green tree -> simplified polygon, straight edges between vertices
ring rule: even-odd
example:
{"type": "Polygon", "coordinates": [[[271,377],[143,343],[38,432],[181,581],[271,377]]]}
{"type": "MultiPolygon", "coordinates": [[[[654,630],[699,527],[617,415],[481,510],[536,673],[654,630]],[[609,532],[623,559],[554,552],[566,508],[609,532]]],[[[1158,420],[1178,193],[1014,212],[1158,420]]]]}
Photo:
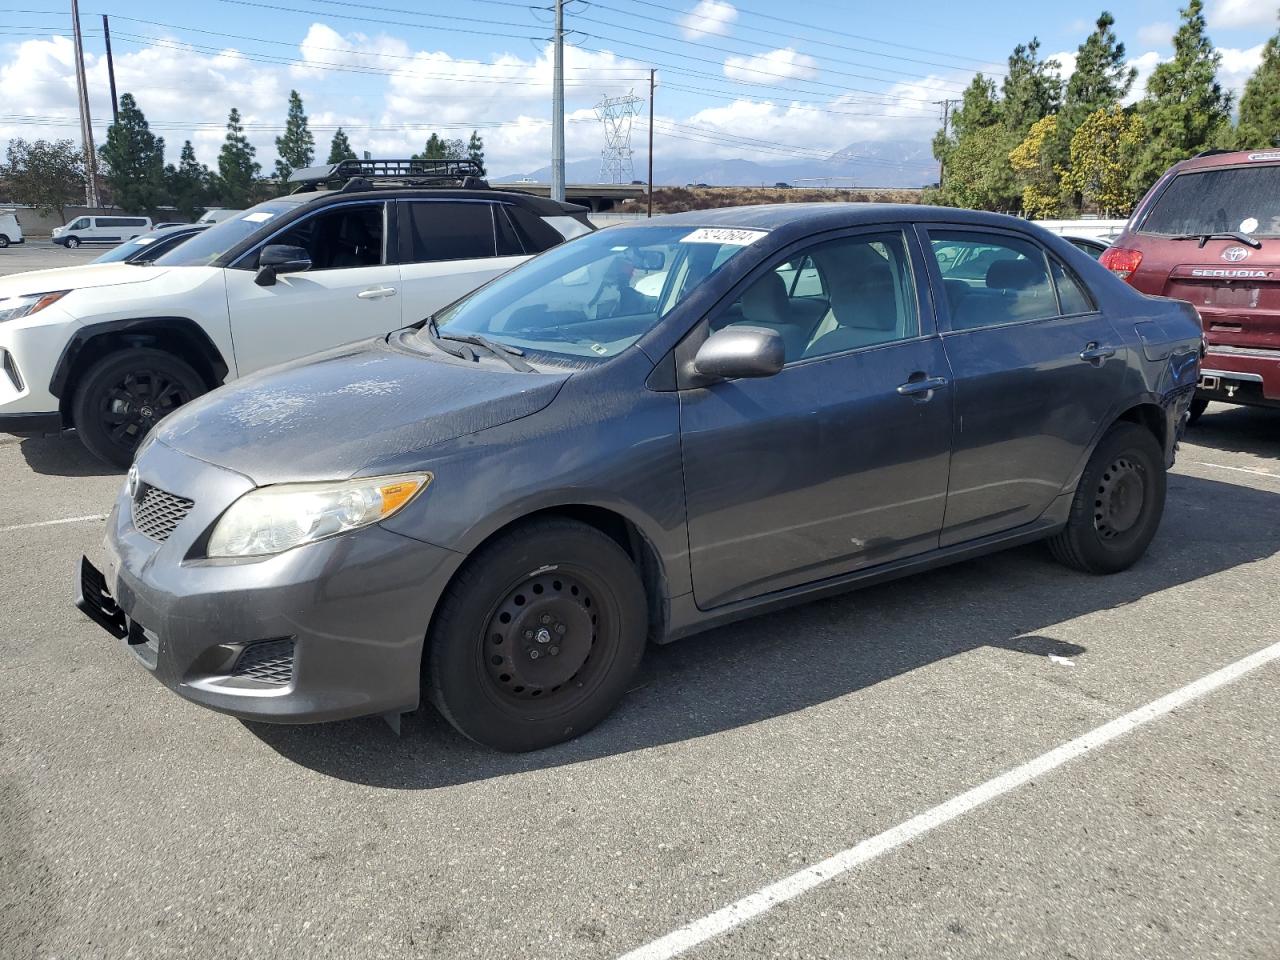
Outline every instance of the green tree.
{"type": "Polygon", "coordinates": [[[1004,137],[1000,121],[1000,106],[994,81],[978,73],[963,93],[960,107],[953,113],[950,133],[940,130],[933,140],[934,155],[942,163],[943,177],[936,199],[944,205],[967,207],[987,206],[992,202],[993,185],[989,175],[994,166],[993,157],[1004,137]]]}
{"type": "Polygon", "coordinates": [[[106,140],[98,151],[105,169],[104,177],[111,190],[116,205],[130,212],[153,212],[167,201],[164,158],[164,140],[151,132],[147,121],[132,94],[126,92],[120,97],[118,119],[108,128],[106,140]]]}
{"type": "Polygon", "coordinates": [[[486,173],[484,151],[484,141],[477,131],[473,131],[467,145],[467,155],[469,159],[478,164],[478,169],[479,175],[483,177],[486,173]]]}
{"type": "Polygon", "coordinates": [[[1130,180],[1130,172],[1145,139],[1146,127],[1140,116],[1116,104],[1109,109],[1100,109],[1091,114],[1079,125],[1070,143],[1070,164],[1063,177],[1063,186],[1081,196],[1085,204],[1100,213],[1127,217],[1139,196],[1133,189],[1130,180]]]}
{"type": "Polygon", "coordinates": [[[1060,180],[1061,169],[1055,162],[1055,148],[1059,120],[1057,114],[1049,114],[1033,124],[1026,137],[1009,155],[1009,162],[1018,181],[1022,186],[1022,205],[1024,214],[1030,218],[1039,219],[1056,216],[1060,211],[1062,190],[1060,180]]]}
{"type": "Polygon", "coordinates": [[[1280,146],[1280,32],[1267,40],[1259,67],[1246,83],[1240,102],[1238,123],[1233,136],[1234,146],[1240,149],[1264,149],[1280,146]]]}
{"type": "Polygon", "coordinates": [[[315,150],[315,140],[310,130],[301,97],[296,90],[291,90],[285,130],[283,134],[275,140],[278,158],[275,164],[275,175],[281,184],[285,183],[293,171],[311,166],[314,160],[315,150]]]}
{"type": "Polygon", "coordinates": [[[467,155],[467,145],[460,139],[443,139],[433,132],[429,137],[421,154],[415,154],[412,159],[464,159],[467,155]]]}
{"type": "Polygon", "coordinates": [[[52,141],[40,140],[29,142],[20,138],[12,138],[8,143],[4,173],[10,199],[15,202],[32,206],[45,215],[56,212],[65,224],[66,220],[64,209],[67,205],[83,202],[86,178],[83,151],[69,139],[52,141]]]}
{"type": "Polygon", "coordinates": [[[229,114],[226,136],[218,158],[217,192],[220,202],[229,207],[241,208],[249,205],[255,189],[255,182],[261,173],[261,167],[254,159],[256,151],[245,136],[238,109],[233,107],[229,114]]]}
{"type": "Polygon", "coordinates": [[[1194,155],[1224,138],[1231,105],[1231,96],[1223,91],[1217,79],[1217,71],[1221,58],[1207,36],[1202,0],[1191,0],[1181,12],[1182,21],[1173,39],[1175,54],[1173,60],[1157,66],[1148,81],[1144,99],[1139,104],[1139,113],[1145,124],[1148,138],[1133,167],[1130,185],[1134,195],[1141,195],[1174,163],[1194,155]]]}
{"type": "Polygon", "coordinates": [[[358,159],[349,142],[347,135],[343,129],[339,127],[332,138],[327,163],[334,164],[349,159],[358,159]]]}
{"type": "Polygon", "coordinates": [[[1042,60],[1039,55],[1040,43],[1036,37],[1027,44],[1019,44],[1008,59],[1008,67],[1001,91],[1001,119],[1007,130],[1021,140],[1035,122],[1058,110],[1062,97],[1062,82],[1058,72],[1060,65],[1056,60],[1042,60]]]}
{"type": "Polygon", "coordinates": [[[176,166],[170,164],[164,169],[169,195],[176,209],[185,217],[192,220],[207,206],[213,177],[208,168],[197,160],[192,144],[189,140],[184,142],[181,152],[179,162],[176,166]]]}

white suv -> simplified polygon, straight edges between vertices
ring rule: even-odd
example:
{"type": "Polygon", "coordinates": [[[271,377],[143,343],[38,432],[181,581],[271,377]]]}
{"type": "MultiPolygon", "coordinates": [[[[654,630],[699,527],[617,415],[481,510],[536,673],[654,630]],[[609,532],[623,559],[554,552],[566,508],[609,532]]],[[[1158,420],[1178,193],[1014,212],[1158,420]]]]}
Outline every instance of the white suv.
{"type": "Polygon", "coordinates": [[[319,350],[413,324],[536,253],[592,229],[584,208],[513,192],[496,191],[469,175],[466,161],[347,161],[338,165],[294,172],[299,192],[258,205],[195,236],[150,264],[108,263],[33,272],[0,279],[0,432],[41,435],[74,426],[87,449],[111,464],[127,466],[138,443],[154,423],[180,405],[230,379],[319,350]],[[461,190],[429,186],[462,181],[461,190]]]}

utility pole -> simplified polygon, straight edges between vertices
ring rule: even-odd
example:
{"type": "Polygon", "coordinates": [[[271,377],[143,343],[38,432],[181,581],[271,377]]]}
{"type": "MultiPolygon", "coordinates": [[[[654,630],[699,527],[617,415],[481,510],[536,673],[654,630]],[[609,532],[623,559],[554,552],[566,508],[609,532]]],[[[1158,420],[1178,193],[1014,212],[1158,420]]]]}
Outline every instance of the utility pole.
{"type": "MultiPolygon", "coordinates": [[[[944,141],[949,135],[949,122],[951,110],[953,106],[957,106],[961,103],[961,99],[946,99],[939,101],[934,101],[934,104],[940,106],[942,114],[943,135],[944,141]]],[[[943,186],[945,175],[945,163],[940,159],[939,180],[939,189],[943,186]]]]}
{"type": "Polygon", "coordinates": [[[563,52],[564,40],[563,17],[563,0],[555,0],[554,66],[553,83],[552,152],[551,169],[551,199],[562,203],[565,199],[565,156],[564,133],[564,73],[563,52]]]}
{"type": "Polygon", "coordinates": [[[113,123],[119,123],[119,115],[117,94],[108,18],[107,14],[103,14],[102,18],[109,83],[113,117],[113,123]]]}
{"type": "Polygon", "coordinates": [[[647,203],[647,217],[651,219],[653,215],[654,159],[654,117],[655,69],[650,68],[650,77],[649,119],[648,142],[648,180],[647,203]]]}
{"type": "Polygon", "coordinates": [[[96,157],[94,146],[84,65],[83,45],[77,0],[71,0],[71,10],[75,51],[75,61],[82,137],[86,167],[86,206],[93,208],[99,206],[96,157]]]}

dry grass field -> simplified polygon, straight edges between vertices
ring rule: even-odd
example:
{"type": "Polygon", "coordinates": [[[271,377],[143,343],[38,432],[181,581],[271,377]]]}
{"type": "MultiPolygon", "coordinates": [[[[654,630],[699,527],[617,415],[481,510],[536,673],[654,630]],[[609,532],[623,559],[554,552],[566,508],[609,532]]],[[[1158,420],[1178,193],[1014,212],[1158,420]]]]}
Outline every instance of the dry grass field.
{"type": "MultiPolygon", "coordinates": [[[[923,191],[916,189],[827,189],[752,187],[656,187],[653,196],[655,213],[668,213],[742,205],[797,202],[862,202],[921,203],[923,191]]],[[[620,212],[644,211],[645,200],[627,200],[619,207],[620,212]]]]}

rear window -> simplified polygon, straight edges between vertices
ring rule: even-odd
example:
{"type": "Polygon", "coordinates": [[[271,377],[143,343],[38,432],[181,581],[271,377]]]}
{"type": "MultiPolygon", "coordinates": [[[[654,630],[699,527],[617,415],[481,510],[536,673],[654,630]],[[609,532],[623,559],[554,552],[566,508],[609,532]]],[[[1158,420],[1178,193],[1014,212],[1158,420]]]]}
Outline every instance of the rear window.
{"type": "Polygon", "coordinates": [[[1280,236],[1280,164],[1239,168],[1223,168],[1179,174],[1157,198],[1139,227],[1140,232],[1169,236],[1232,232],[1241,232],[1256,236],[1280,236]]]}

